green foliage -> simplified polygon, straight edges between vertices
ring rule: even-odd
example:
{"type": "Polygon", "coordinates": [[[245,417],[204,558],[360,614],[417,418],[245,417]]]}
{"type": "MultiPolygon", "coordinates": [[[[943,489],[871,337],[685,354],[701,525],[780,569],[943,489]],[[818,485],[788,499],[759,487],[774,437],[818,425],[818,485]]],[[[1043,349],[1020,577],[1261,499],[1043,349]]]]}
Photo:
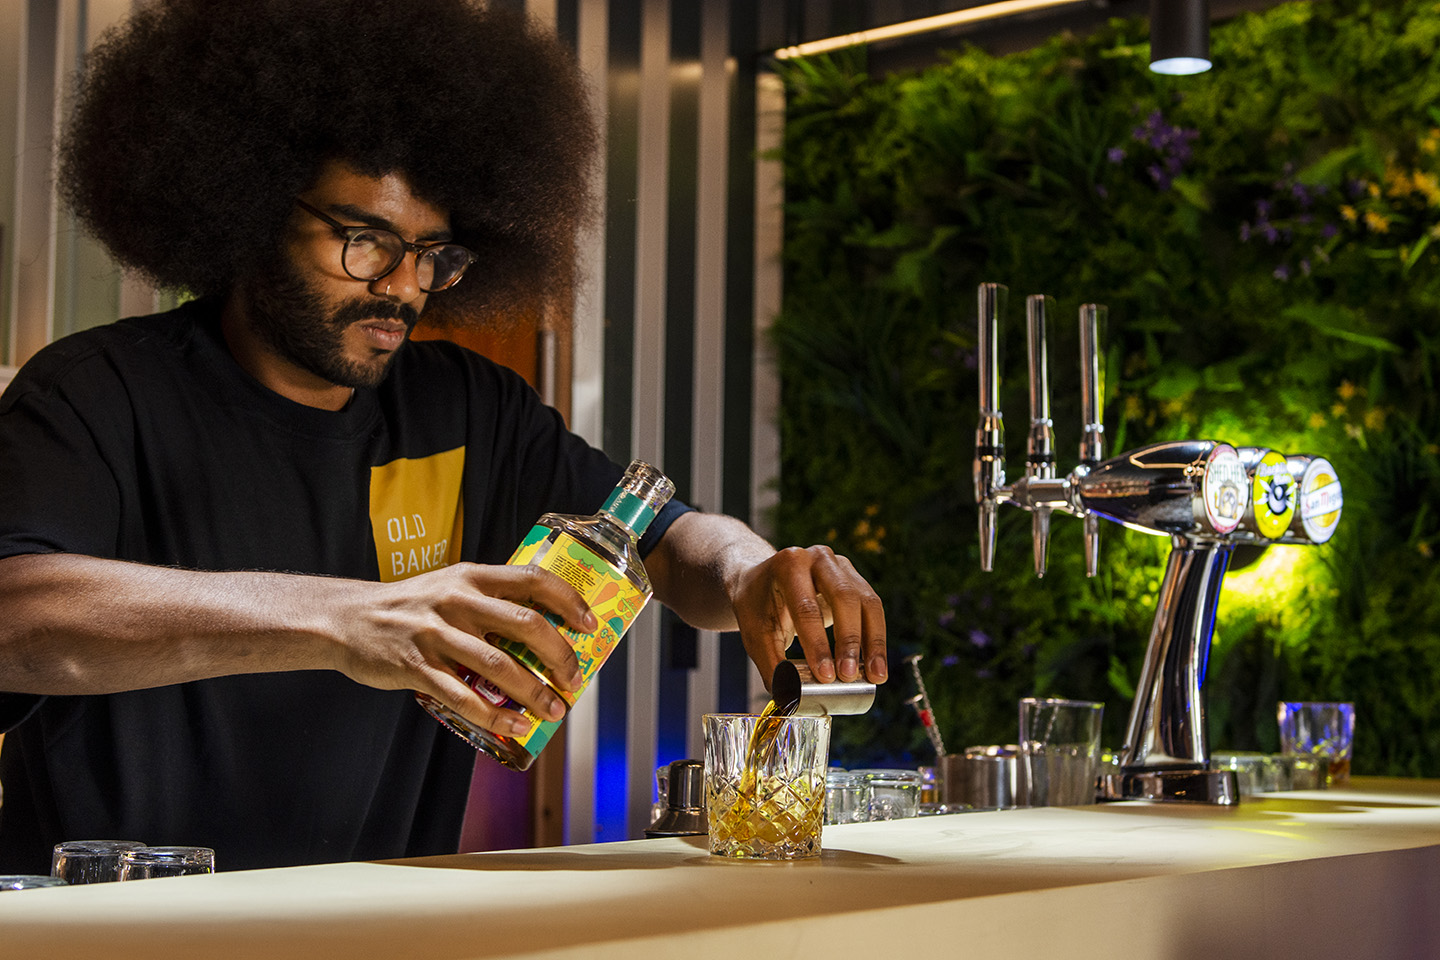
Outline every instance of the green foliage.
{"type": "MultiPolygon", "coordinates": [[[[1107,304],[1106,419],[1110,453],[1165,438],[1203,437],[1328,456],[1345,482],[1346,511],[1336,539],[1322,549],[1276,548],[1289,561],[1257,591],[1241,589],[1247,570],[1229,576],[1208,675],[1212,745],[1275,749],[1275,699],[1342,698],[1358,702],[1358,772],[1440,775],[1440,470],[1436,375],[1440,317],[1440,10],[1435,0],[1319,0],[1286,3],[1215,27],[1213,72],[1179,79],[1149,73],[1144,23],[1118,20],[1090,38],[1059,37],[1030,52],[998,58],[970,48],[919,74],[867,77],[862,54],[794,61],[782,68],[787,86],[785,300],[775,331],[783,380],[781,536],[789,542],[832,541],[884,596],[895,666],[872,723],[836,724],[836,755],[850,763],[929,756],[906,699],[914,686],[898,658],[918,652],[947,746],[1014,741],[1016,698],[1041,693],[1105,700],[1107,742],[1120,743],[1169,545],[1107,524],[1099,578],[1084,578],[1078,521],[1056,517],[1048,576],[1034,579],[1027,516],[1004,508],[994,573],[979,571],[970,471],[976,413],[974,290],[984,280],[1008,284],[1014,301],[1003,398],[1015,440],[1027,406],[1019,302],[1031,292],[1056,295],[1063,318],[1087,301],[1107,304]]],[[[1052,399],[1062,466],[1079,444],[1077,324],[1051,326],[1052,399]]]]}

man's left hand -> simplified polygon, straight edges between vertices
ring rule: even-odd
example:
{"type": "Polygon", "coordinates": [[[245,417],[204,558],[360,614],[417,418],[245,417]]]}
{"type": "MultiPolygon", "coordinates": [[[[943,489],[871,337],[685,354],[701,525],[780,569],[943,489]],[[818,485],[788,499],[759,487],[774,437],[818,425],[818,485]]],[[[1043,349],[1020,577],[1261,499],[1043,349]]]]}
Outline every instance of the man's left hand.
{"type": "Polygon", "coordinates": [[[746,651],[767,681],[797,636],[816,681],[825,682],[837,679],[848,682],[862,678],[874,683],[883,682],[887,677],[886,634],[883,602],[847,558],[835,554],[827,545],[783,548],[768,559],[745,570],[737,579],[733,605],[746,651]],[[833,626],[833,653],[825,630],[833,626]]]}

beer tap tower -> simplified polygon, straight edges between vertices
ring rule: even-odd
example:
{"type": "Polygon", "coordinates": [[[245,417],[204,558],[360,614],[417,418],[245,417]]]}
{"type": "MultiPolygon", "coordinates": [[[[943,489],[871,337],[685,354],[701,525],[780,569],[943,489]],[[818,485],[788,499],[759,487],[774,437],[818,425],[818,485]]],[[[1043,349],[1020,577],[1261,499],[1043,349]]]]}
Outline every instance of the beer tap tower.
{"type": "Polygon", "coordinates": [[[1083,519],[1086,574],[1093,577],[1098,570],[1100,518],[1171,540],[1171,549],[1117,771],[1101,777],[1100,798],[1236,804],[1240,799],[1233,771],[1210,769],[1202,687],[1223,579],[1235,546],[1242,544],[1321,544],[1333,535],[1344,502],[1332,464],[1318,456],[1288,456],[1265,448],[1241,447],[1211,440],[1158,442],[1104,460],[1100,336],[1106,310],[1095,303],[1079,307],[1083,428],[1079,464],[1066,476],[1057,476],[1048,395],[1046,323],[1056,310],[1052,298],[1038,295],[1027,297],[1030,415],[1025,472],[1010,485],[1005,480],[1003,416],[1000,407],[999,341],[1008,292],[1001,284],[985,283],[978,290],[979,419],[973,468],[982,570],[992,570],[999,504],[1008,503],[1031,512],[1036,576],[1046,573],[1051,514],[1066,513],[1083,519]]]}

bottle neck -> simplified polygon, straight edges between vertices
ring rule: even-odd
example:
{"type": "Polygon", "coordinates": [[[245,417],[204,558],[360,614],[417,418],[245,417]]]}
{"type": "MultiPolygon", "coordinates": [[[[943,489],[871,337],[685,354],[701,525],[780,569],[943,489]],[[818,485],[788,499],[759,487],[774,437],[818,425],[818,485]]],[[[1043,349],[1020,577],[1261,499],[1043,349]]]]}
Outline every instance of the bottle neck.
{"type": "Polygon", "coordinates": [[[663,504],[653,504],[646,499],[621,487],[617,487],[601,508],[601,512],[633,532],[637,539],[643,535],[663,504]]]}

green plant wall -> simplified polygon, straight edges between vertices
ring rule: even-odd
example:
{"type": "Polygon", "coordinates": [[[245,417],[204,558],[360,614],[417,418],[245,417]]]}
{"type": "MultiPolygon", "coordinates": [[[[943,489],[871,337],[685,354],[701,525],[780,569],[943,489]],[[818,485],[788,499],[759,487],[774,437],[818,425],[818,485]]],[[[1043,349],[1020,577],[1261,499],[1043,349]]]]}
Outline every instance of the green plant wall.
{"type": "Polygon", "coordinates": [[[1178,79],[1150,74],[1145,23],[1120,20],[1088,38],[1060,37],[1035,50],[1001,59],[970,48],[919,74],[867,77],[862,54],[793,61],[781,66],[787,88],[785,298],[774,328],[783,384],[780,536],[787,542],[831,541],[849,555],[886,600],[893,675],[872,714],[835,724],[835,760],[848,765],[928,761],[933,758],[907,699],[915,687],[901,658],[917,653],[947,747],[1015,741],[1016,699],[1033,693],[1105,700],[1107,743],[1120,744],[1169,546],[1164,540],[1104,524],[1099,577],[1084,577],[1079,521],[1057,516],[1048,575],[1037,581],[1031,565],[1029,516],[1004,507],[994,573],[979,571],[971,466],[976,418],[976,284],[996,280],[1011,290],[1004,395],[1014,477],[1027,424],[1022,300],[1034,292],[1056,297],[1061,319],[1050,327],[1052,402],[1062,471],[1076,462],[1080,433],[1076,315],[1081,302],[1106,303],[1106,452],[1191,436],[1328,456],[1344,481],[1345,515],[1330,545],[1239,554],[1227,579],[1206,683],[1212,748],[1276,750],[1276,699],[1347,699],[1357,701],[1357,773],[1440,776],[1440,473],[1435,375],[1440,318],[1440,6],[1434,0],[1291,2],[1214,27],[1212,72],[1178,79]]]}

